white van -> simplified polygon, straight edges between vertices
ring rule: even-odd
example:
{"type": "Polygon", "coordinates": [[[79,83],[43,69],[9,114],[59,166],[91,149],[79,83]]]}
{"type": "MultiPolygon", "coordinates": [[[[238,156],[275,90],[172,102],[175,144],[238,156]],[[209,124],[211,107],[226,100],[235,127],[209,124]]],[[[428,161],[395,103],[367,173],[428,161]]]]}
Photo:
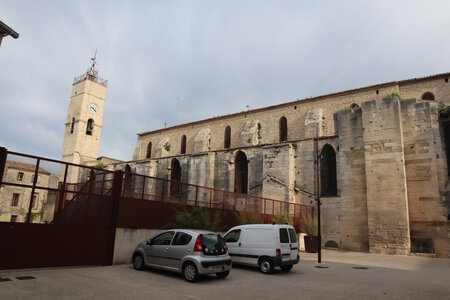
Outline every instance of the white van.
{"type": "Polygon", "coordinates": [[[233,264],[241,264],[254,266],[258,266],[262,273],[271,273],[275,267],[279,266],[283,270],[288,271],[292,269],[293,265],[299,262],[297,235],[294,228],[290,225],[272,224],[252,224],[250,225],[242,225],[233,227],[224,235],[224,239],[228,247],[228,252],[232,259],[233,264]]]}

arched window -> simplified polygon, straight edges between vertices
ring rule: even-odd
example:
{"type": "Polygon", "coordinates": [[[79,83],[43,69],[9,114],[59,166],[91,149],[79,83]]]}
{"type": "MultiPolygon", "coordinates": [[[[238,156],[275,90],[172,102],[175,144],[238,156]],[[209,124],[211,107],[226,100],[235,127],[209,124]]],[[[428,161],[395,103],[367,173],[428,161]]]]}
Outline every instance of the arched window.
{"type": "Polygon", "coordinates": [[[147,149],[146,158],[151,158],[152,144],[150,141],[147,146],[147,149]]]}
{"type": "Polygon", "coordinates": [[[72,118],[71,126],[70,133],[71,135],[74,131],[74,128],[75,118],[72,118]]]}
{"type": "Polygon", "coordinates": [[[235,161],[235,185],[234,192],[238,193],[247,194],[248,190],[248,163],[246,155],[241,151],[239,151],[236,156],[235,161]]]}
{"type": "Polygon", "coordinates": [[[92,135],[93,131],[94,124],[94,120],[93,119],[89,119],[87,123],[86,132],[87,135],[92,135]]]}
{"type": "Polygon", "coordinates": [[[185,154],[186,152],[186,135],[183,135],[181,139],[181,154],[185,154]]]}
{"type": "Polygon", "coordinates": [[[132,176],[131,172],[132,172],[130,165],[127,164],[125,167],[125,172],[124,188],[124,192],[131,192],[132,190],[132,176]]]}
{"type": "Polygon", "coordinates": [[[337,188],[336,165],[336,154],[332,146],[327,143],[322,149],[321,153],[320,164],[320,184],[321,196],[337,196],[337,188]]]}
{"type": "Polygon", "coordinates": [[[173,196],[179,196],[180,192],[181,171],[181,167],[178,160],[174,158],[171,163],[171,168],[170,181],[171,179],[170,186],[170,195],[173,196]]]}
{"type": "Polygon", "coordinates": [[[228,126],[225,128],[224,137],[224,148],[230,148],[231,140],[231,128],[232,127],[228,126]]]}
{"type": "Polygon", "coordinates": [[[434,94],[428,91],[426,92],[422,95],[422,100],[435,100],[435,98],[434,94]]]}
{"type": "Polygon", "coordinates": [[[284,116],[280,118],[279,123],[280,142],[288,140],[287,139],[287,129],[288,131],[287,124],[287,120],[284,116]]]}

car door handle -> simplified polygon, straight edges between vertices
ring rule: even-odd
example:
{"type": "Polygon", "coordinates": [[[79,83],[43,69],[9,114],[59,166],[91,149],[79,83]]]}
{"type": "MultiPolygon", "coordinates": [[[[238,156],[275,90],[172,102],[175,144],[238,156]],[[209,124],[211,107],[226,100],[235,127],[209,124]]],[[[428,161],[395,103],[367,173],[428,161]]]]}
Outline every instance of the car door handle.
{"type": "Polygon", "coordinates": [[[167,252],[168,250],[168,248],[165,248],[164,251],[167,252]]]}
{"type": "Polygon", "coordinates": [[[243,244],[239,243],[239,245],[238,243],[239,247],[243,244]]]}

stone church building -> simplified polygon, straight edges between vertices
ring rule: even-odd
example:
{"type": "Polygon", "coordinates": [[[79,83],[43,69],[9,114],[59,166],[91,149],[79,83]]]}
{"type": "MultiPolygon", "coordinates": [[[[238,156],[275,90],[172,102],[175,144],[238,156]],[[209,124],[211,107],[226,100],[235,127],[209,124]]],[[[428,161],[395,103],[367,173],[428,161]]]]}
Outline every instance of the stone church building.
{"type": "Polygon", "coordinates": [[[318,137],[320,156],[320,181],[323,246],[378,253],[405,254],[412,252],[433,253],[442,258],[450,255],[449,223],[449,178],[450,120],[447,115],[446,105],[450,105],[450,73],[415,79],[391,82],[361,88],[193,122],[153,131],[138,133],[137,142],[131,161],[123,162],[102,158],[96,159],[105,101],[106,82],[99,79],[96,73],[90,77],[88,71],[83,78],[75,81],[67,118],[62,160],[91,165],[104,164],[110,169],[116,169],[193,184],[296,203],[315,205],[314,192],[316,187],[314,157],[314,137],[318,137]]]}

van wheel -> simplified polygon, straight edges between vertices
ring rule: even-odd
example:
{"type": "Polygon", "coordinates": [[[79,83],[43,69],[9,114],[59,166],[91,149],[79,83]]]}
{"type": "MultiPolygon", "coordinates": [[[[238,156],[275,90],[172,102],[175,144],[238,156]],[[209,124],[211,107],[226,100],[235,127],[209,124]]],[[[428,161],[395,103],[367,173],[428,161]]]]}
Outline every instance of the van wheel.
{"type": "Polygon", "coordinates": [[[264,258],[260,260],[259,267],[261,272],[265,274],[269,274],[272,273],[274,268],[273,263],[270,259],[266,258],[264,258]]]}
{"type": "Polygon", "coordinates": [[[133,265],[136,270],[144,270],[144,262],[143,258],[141,254],[137,254],[133,256],[133,265]]]}
{"type": "Polygon", "coordinates": [[[220,278],[224,278],[228,276],[230,272],[231,271],[226,271],[224,272],[216,273],[216,276],[220,278]]]}
{"type": "Polygon", "coordinates": [[[199,277],[200,277],[196,266],[193,263],[189,262],[190,263],[186,263],[183,267],[183,275],[186,281],[194,283],[192,282],[194,282],[198,281],[199,277]]]}
{"type": "Polygon", "coordinates": [[[281,269],[284,271],[290,271],[293,267],[293,265],[284,265],[286,266],[281,266],[281,269]]]}

